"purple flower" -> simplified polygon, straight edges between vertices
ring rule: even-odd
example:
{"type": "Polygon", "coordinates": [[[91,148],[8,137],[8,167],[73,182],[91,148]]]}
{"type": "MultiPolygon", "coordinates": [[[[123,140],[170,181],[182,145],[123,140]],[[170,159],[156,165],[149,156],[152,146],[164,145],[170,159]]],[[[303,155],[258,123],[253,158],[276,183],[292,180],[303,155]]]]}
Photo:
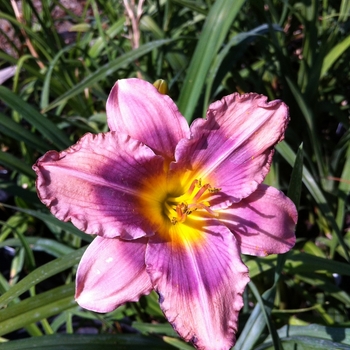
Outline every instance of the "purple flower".
{"type": "Polygon", "coordinates": [[[283,253],[292,248],[295,242],[294,232],[297,216],[295,205],[279,190],[262,184],[271,164],[275,144],[282,140],[289,119],[287,106],[279,100],[267,102],[267,97],[253,93],[230,95],[210,105],[206,119],[196,119],[190,127],[169,96],[160,94],[153,85],[138,79],[118,80],[113,88],[107,102],[107,115],[110,132],[95,135],[87,134],[64,152],[48,151],[33,167],[37,174],[37,189],[41,200],[58,219],[71,222],[86,233],[97,235],[83,256],[77,272],[76,287],[76,300],[82,307],[99,312],[108,312],[129,301],[135,301],[154,290],[159,294],[159,303],[166,317],[182,338],[193,343],[199,349],[228,349],[234,344],[239,312],[243,304],[242,293],[249,280],[247,267],[241,262],[240,253],[261,256],[273,253],[283,253]]]}

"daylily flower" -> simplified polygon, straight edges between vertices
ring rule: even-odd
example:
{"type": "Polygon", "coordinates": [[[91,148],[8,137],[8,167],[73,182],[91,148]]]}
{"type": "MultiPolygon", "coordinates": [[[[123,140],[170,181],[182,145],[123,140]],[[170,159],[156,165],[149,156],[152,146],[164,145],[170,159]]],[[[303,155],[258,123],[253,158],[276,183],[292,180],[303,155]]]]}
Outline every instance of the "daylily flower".
{"type": "Polygon", "coordinates": [[[228,349],[234,344],[239,312],[243,304],[242,293],[249,280],[247,267],[241,262],[240,253],[261,256],[289,251],[295,242],[294,230],[298,214],[294,205],[280,190],[262,184],[271,164],[275,144],[282,140],[289,119],[287,106],[279,100],[268,102],[266,97],[253,93],[241,95],[235,93],[210,105],[206,119],[196,119],[190,127],[169,96],[160,94],[153,85],[138,79],[118,80],[112,90],[107,101],[107,115],[110,132],[86,135],[64,152],[48,151],[33,167],[37,174],[37,188],[40,199],[58,219],[71,222],[80,230],[97,236],[87,249],[79,265],[76,281],[76,300],[82,307],[99,312],[110,312],[125,302],[134,301],[154,290],[158,293],[160,306],[168,320],[183,339],[192,342],[197,349],[228,349]]]}

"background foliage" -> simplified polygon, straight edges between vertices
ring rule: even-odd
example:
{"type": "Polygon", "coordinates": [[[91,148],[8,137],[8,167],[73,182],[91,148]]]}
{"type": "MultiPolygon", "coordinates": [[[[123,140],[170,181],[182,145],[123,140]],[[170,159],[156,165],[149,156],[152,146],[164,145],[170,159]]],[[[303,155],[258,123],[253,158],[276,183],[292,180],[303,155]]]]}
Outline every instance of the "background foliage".
{"type": "Polygon", "coordinates": [[[105,104],[109,91],[117,79],[137,76],[152,82],[160,78],[168,81],[171,95],[189,122],[204,115],[209,103],[235,91],[263,93],[272,99],[280,98],[290,106],[291,121],[284,142],[278,145],[272,168],[266,182],[287,192],[299,207],[296,247],[286,255],[263,258],[243,257],[250,270],[251,282],[245,292],[245,305],[240,316],[239,339],[234,349],[322,349],[350,347],[349,280],[350,216],[349,212],[350,164],[349,104],[350,98],[350,2],[346,0],[215,0],[150,0],[145,2],[137,26],[132,27],[133,17],[137,20],[137,4],[127,0],[131,10],[127,13],[122,1],[86,0],[79,14],[67,8],[58,0],[18,1],[19,16],[13,1],[0,0],[0,18],[7,21],[10,32],[1,27],[0,75],[16,67],[0,87],[0,223],[0,347],[4,349],[63,349],[93,349],[97,347],[139,349],[192,349],[190,345],[181,341],[163,317],[154,294],[142,298],[140,302],[127,304],[108,314],[98,314],[81,309],[74,301],[74,276],[77,264],[91,237],[51,216],[36,196],[32,165],[47,149],[61,150],[76,142],[85,132],[106,132],[105,104]],[[69,31],[62,30],[63,23],[69,23],[69,31]]]}

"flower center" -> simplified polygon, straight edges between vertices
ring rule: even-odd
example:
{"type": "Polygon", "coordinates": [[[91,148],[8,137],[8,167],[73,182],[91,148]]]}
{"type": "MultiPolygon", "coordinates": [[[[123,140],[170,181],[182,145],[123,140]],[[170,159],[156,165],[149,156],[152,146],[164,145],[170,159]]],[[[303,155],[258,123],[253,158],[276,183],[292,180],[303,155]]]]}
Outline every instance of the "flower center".
{"type": "Polygon", "coordinates": [[[211,187],[209,183],[202,185],[201,179],[195,179],[190,186],[186,193],[180,196],[176,197],[170,196],[166,197],[163,205],[163,209],[165,214],[169,219],[174,226],[178,223],[182,223],[186,220],[187,216],[198,210],[204,210],[213,216],[218,216],[214,211],[210,209],[210,203],[202,197],[204,194],[211,193],[215,193],[221,190],[220,188],[211,187]]]}

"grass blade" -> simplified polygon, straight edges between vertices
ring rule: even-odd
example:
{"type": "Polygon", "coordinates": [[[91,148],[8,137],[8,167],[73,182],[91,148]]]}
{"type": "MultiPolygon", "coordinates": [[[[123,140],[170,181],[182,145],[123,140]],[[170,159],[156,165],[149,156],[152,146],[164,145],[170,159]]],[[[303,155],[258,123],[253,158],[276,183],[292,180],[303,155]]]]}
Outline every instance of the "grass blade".
{"type": "MultiPolygon", "coordinates": [[[[337,237],[340,244],[345,251],[346,257],[350,263],[350,257],[349,252],[345,243],[342,235],[327,200],[311,174],[305,166],[303,169],[303,182],[318,205],[321,211],[325,217],[330,223],[336,235],[333,237],[337,237]]],[[[295,161],[295,155],[293,151],[286,142],[282,142],[276,146],[277,151],[281,154],[284,159],[291,165],[293,165],[295,161]]],[[[334,248],[331,252],[332,258],[334,254],[334,248]]]]}
{"type": "Polygon", "coordinates": [[[21,208],[1,203],[2,206],[22,212],[37,218],[41,220],[47,224],[48,225],[54,225],[59,227],[64,230],[69,232],[79,237],[85,241],[90,243],[93,239],[91,235],[86,234],[78,229],[69,222],[64,222],[57,219],[52,215],[50,214],[43,213],[39,211],[28,209],[21,208]]]}
{"type": "Polygon", "coordinates": [[[349,35],[341,42],[332,48],[330,52],[326,55],[325,59],[324,59],[321,71],[321,77],[323,77],[328,71],[336,61],[350,46],[350,35],[349,35]]]}
{"type": "Polygon", "coordinates": [[[20,142],[23,142],[30,147],[39,151],[43,153],[48,150],[48,145],[39,138],[29,131],[21,126],[21,125],[5,115],[0,112],[0,122],[1,132],[12,138],[20,142]]]}
{"type": "Polygon", "coordinates": [[[76,305],[74,298],[75,285],[74,281],[70,284],[59,287],[53,289],[35,296],[26,299],[20,302],[10,306],[0,311],[0,335],[6,334],[46,318],[57,314],[76,305]]]}
{"type": "Polygon", "coordinates": [[[60,104],[82,92],[84,89],[89,88],[93,85],[107,76],[111,74],[122,67],[131,63],[152,50],[161,46],[169,43],[173,41],[172,39],[165,39],[151,42],[143,45],[136,49],[128,52],[115,60],[103,66],[97,70],[93,73],[89,75],[83,80],[77,84],[71,89],[63,94],[55,100],[45,108],[44,107],[43,112],[47,112],[60,104]]]}
{"type": "Polygon", "coordinates": [[[11,154],[3,151],[0,151],[0,164],[4,165],[5,167],[15,171],[17,171],[23,174],[28,176],[28,177],[33,179],[35,178],[35,174],[31,167],[26,164],[21,160],[17,158],[11,154]]]}
{"type": "Polygon", "coordinates": [[[0,344],[2,350],[26,350],[30,349],[43,350],[94,350],[98,349],[109,350],[123,349],[134,350],[146,349],[159,350],[174,350],[174,347],[166,344],[160,339],[152,337],[147,337],[136,334],[95,334],[91,335],[75,334],[56,334],[40,337],[36,337],[29,339],[24,339],[0,344]]]}
{"type": "Polygon", "coordinates": [[[188,70],[184,84],[179,97],[178,104],[179,109],[189,122],[192,120],[192,117],[205,82],[209,70],[220,48],[223,43],[234,20],[245,1],[241,0],[231,1],[233,0],[217,0],[213,5],[208,14],[199,40],[188,70]]]}
{"type": "Polygon", "coordinates": [[[34,108],[18,96],[8,89],[0,85],[0,97],[11,109],[15,110],[25,119],[32,125],[51,143],[60,149],[64,149],[68,147],[71,143],[65,134],[52,122],[46,118],[42,115],[34,108]]]}
{"type": "Polygon", "coordinates": [[[56,274],[74,266],[74,265],[78,264],[86,248],[87,247],[83,247],[71,253],[46,264],[38,268],[25,277],[0,297],[0,308],[5,307],[13,300],[28,290],[33,286],[50,277],[56,274]]]}
{"type": "MultiPolygon", "coordinates": [[[[204,102],[203,107],[203,116],[205,116],[207,106],[209,105],[210,96],[213,85],[216,78],[219,82],[220,78],[217,77],[220,67],[224,66],[226,61],[229,60],[231,64],[235,61],[235,59],[243,54],[244,50],[240,48],[242,47],[236,48],[235,53],[230,55],[231,48],[239,45],[244,42],[246,45],[258,37],[268,32],[270,28],[269,28],[268,24],[263,24],[247,32],[240,33],[231,38],[229,41],[215,58],[213,63],[208,73],[206,81],[206,88],[204,102]]],[[[276,31],[284,31],[281,27],[277,25],[272,25],[272,29],[276,31]]],[[[228,73],[224,69],[224,74],[228,73]]]]}

